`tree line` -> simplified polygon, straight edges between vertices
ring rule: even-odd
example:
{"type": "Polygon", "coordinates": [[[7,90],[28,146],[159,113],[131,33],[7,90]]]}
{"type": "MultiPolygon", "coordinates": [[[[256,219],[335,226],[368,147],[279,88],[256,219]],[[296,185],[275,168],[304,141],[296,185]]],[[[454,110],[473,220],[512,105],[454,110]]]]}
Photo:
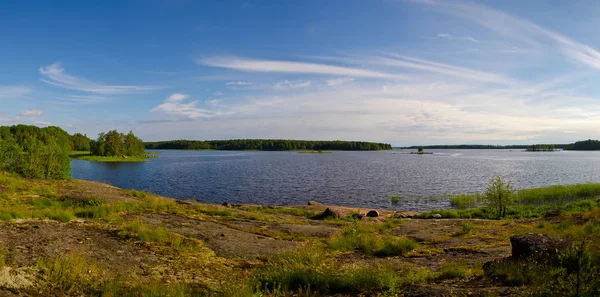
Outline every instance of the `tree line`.
{"type": "MultiPolygon", "coordinates": [[[[399,147],[405,149],[416,149],[420,148],[429,149],[528,149],[532,145],[493,145],[471,144],[464,144],[460,145],[435,145],[421,146],[417,146],[399,147]]],[[[557,149],[561,149],[567,146],[567,144],[551,144],[557,149]]]]}
{"type": "Polygon", "coordinates": [[[208,149],[223,150],[249,150],[272,151],[309,150],[346,150],[350,151],[387,150],[393,149],[390,144],[369,142],[345,141],[317,141],[295,140],[259,139],[236,139],[232,140],[210,140],[206,141],[188,140],[158,141],[160,142],[145,142],[145,149],[177,149],[200,150],[208,149]]]}
{"type": "Polygon", "coordinates": [[[589,140],[580,141],[570,144],[563,149],[565,150],[600,150],[600,141],[588,139],[589,140]]]}

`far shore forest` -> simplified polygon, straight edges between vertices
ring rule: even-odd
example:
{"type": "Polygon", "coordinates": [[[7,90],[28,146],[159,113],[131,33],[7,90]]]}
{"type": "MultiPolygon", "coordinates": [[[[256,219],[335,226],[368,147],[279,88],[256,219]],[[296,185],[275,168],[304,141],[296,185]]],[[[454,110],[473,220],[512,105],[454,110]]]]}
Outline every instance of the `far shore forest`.
{"type": "MultiPolygon", "coordinates": [[[[85,135],[78,133],[71,135],[59,127],[51,126],[42,128],[28,125],[16,125],[12,126],[0,126],[0,170],[16,173],[26,178],[60,179],[71,178],[71,157],[80,158],[95,161],[144,161],[153,155],[146,153],[146,149],[236,150],[291,151],[299,150],[310,151],[337,150],[392,150],[391,144],[368,142],[346,141],[315,141],[293,140],[250,139],[196,141],[192,140],[180,140],[153,142],[144,142],[131,131],[126,134],[113,130],[99,134],[95,141],[85,135]]],[[[552,151],[558,148],[566,150],[600,150],[600,141],[594,140],[585,140],[566,145],[543,144],[539,145],[525,146],[528,151],[552,151]]],[[[495,146],[427,146],[419,148],[504,148],[517,146],[507,146],[503,147],[495,146]]]]}

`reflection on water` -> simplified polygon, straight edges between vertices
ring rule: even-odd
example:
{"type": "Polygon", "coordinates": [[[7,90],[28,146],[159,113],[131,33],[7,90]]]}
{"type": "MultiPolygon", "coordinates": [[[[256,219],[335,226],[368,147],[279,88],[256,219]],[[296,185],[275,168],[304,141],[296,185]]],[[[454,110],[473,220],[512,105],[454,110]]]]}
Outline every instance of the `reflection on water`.
{"type": "Polygon", "coordinates": [[[161,158],[144,163],[101,163],[73,160],[73,178],[106,182],[119,187],[150,191],[166,196],[182,199],[196,199],[203,202],[221,203],[225,201],[233,203],[252,203],[278,205],[299,205],[313,199],[324,203],[360,207],[370,207],[415,210],[450,207],[445,194],[470,193],[482,191],[491,177],[497,174],[507,177],[518,188],[527,188],[555,184],[564,184],[600,181],[600,152],[526,152],[515,150],[432,150],[434,155],[409,155],[397,150],[374,152],[335,152],[331,154],[299,154],[295,152],[186,151],[160,151],[161,158]],[[393,195],[410,198],[436,196],[436,198],[403,199],[396,205],[392,205],[389,198],[393,195]]]}

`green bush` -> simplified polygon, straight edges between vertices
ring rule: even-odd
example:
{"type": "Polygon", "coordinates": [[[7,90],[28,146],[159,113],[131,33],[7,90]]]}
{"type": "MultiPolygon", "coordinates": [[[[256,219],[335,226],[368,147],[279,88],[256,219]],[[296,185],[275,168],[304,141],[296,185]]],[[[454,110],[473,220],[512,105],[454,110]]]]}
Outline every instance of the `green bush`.
{"type": "Polygon", "coordinates": [[[494,213],[497,218],[502,218],[506,216],[508,207],[514,203],[515,199],[515,191],[512,186],[510,182],[506,182],[499,176],[495,176],[490,182],[484,194],[484,200],[488,207],[492,209],[494,213]]]}

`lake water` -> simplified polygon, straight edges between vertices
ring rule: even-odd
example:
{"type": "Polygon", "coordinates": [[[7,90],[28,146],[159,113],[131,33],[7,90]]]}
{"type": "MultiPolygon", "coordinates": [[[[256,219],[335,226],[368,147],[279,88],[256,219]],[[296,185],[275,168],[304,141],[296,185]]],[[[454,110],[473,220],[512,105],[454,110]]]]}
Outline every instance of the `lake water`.
{"type": "Polygon", "coordinates": [[[304,205],[310,200],[315,200],[326,204],[421,211],[436,208],[450,208],[449,201],[442,195],[481,192],[493,175],[501,175],[508,178],[517,189],[557,184],[569,184],[587,182],[600,182],[600,152],[526,152],[519,150],[433,150],[433,155],[411,155],[402,150],[365,152],[334,152],[330,154],[300,154],[296,152],[195,151],[185,151],[161,150],[159,159],[153,159],[145,163],[102,163],[73,160],[72,169],[74,178],[105,182],[123,188],[149,191],[165,196],[181,199],[195,199],[202,202],[215,203],[229,202],[234,203],[278,205],[304,205]],[[397,205],[391,205],[389,197],[394,194],[403,197],[397,205]]]}

